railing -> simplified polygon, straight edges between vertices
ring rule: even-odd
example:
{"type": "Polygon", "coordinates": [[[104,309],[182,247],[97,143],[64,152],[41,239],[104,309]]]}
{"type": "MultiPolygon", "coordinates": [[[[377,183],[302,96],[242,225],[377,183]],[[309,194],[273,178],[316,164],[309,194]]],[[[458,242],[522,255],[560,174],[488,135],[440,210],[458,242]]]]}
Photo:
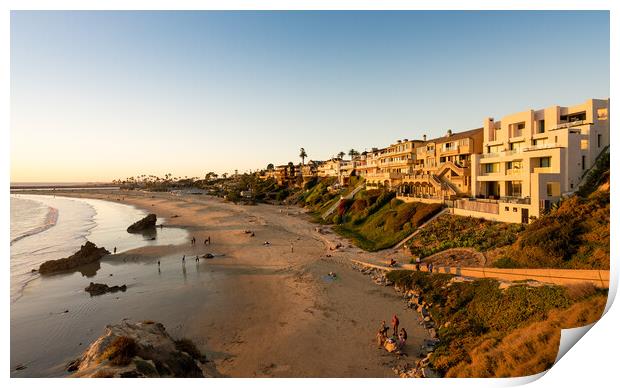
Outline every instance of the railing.
{"type": "Polygon", "coordinates": [[[558,124],[558,125],[555,129],[569,128],[570,127],[583,125],[590,124],[585,121],[587,120],[576,120],[574,121],[563,123],[558,124]]]}
{"type": "Polygon", "coordinates": [[[533,170],[534,173],[552,173],[554,172],[551,167],[535,167],[533,170]]]}
{"type": "Polygon", "coordinates": [[[480,200],[474,199],[470,199],[468,200],[458,200],[454,201],[454,208],[460,209],[468,211],[479,212],[494,214],[499,214],[499,204],[495,201],[480,200]]]}
{"type": "Polygon", "coordinates": [[[523,169],[519,169],[513,168],[511,169],[507,169],[506,171],[506,175],[519,175],[523,173],[524,171],[523,169]]]}
{"type": "Polygon", "coordinates": [[[539,150],[546,149],[556,148],[560,147],[560,145],[556,143],[547,143],[545,144],[541,144],[529,146],[522,149],[523,152],[539,150]]]}
{"type": "Polygon", "coordinates": [[[531,204],[531,198],[527,197],[507,196],[499,198],[499,202],[502,203],[523,204],[531,204]]]}

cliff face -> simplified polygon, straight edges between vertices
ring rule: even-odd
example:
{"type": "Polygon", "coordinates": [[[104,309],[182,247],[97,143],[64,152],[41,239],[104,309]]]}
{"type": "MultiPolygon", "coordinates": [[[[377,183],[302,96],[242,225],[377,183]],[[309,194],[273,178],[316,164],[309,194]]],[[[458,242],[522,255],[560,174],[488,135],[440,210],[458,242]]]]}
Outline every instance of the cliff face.
{"type": "Polygon", "coordinates": [[[80,266],[98,261],[102,257],[110,253],[104,247],[99,248],[88,240],[76,253],[66,258],[55,260],[45,261],[39,268],[39,273],[44,274],[49,274],[54,272],[70,270],[80,266]]]}
{"type": "Polygon", "coordinates": [[[140,232],[155,229],[156,225],[157,218],[155,214],[149,214],[144,218],[138,221],[131,225],[127,228],[127,232],[132,233],[138,233],[140,232]]]}
{"type": "Polygon", "coordinates": [[[106,326],[104,334],[91,344],[81,357],[68,365],[67,370],[74,373],[71,377],[206,377],[206,360],[189,340],[176,341],[170,337],[162,324],[150,321],[136,322],[123,321],[119,324],[106,326]]]}

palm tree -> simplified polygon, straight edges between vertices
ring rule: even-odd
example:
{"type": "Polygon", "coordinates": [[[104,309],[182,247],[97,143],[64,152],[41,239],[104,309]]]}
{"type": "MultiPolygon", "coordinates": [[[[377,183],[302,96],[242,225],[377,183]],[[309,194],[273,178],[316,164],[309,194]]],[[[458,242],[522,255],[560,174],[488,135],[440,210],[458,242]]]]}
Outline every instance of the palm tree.
{"type": "Polygon", "coordinates": [[[359,152],[353,149],[351,149],[348,154],[351,158],[352,161],[353,159],[353,158],[359,155],[359,152]]]}
{"type": "Polygon", "coordinates": [[[337,155],[339,159],[342,159],[345,155],[346,154],[342,151],[340,151],[337,155]]]}
{"type": "Polygon", "coordinates": [[[307,157],[307,154],[304,148],[300,148],[300,152],[299,156],[302,160],[302,165],[304,165],[305,158],[307,157]]]}
{"type": "Polygon", "coordinates": [[[289,175],[292,176],[296,175],[295,174],[295,167],[293,163],[292,162],[288,162],[289,171],[289,175]]]}
{"type": "Polygon", "coordinates": [[[271,163],[268,164],[266,169],[269,171],[275,170],[274,169],[274,165],[271,163]]]}

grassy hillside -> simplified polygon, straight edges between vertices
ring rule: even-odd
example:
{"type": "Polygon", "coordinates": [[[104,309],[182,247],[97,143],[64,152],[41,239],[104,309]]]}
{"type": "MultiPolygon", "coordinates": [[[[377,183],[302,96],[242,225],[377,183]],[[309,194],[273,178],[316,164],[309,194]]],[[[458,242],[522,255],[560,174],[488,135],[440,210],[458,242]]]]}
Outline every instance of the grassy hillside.
{"type": "Polygon", "coordinates": [[[584,185],[576,194],[564,200],[547,214],[531,223],[519,236],[517,241],[508,249],[504,249],[496,265],[541,268],[549,267],[556,268],[602,269],[609,269],[610,249],[610,218],[609,155],[604,153],[598,160],[596,165],[588,176],[584,185]]]}
{"type": "Polygon", "coordinates": [[[596,320],[601,316],[605,303],[607,291],[597,289],[589,285],[572,287],[546,286],[533,287],[525,285],[518,285],[500,289],[498,281],[488,279],[481,279],[470,282],[452,282],[452,275],[427,273],[411,271],[391,271],[387,277],[403,288],[417,290],[431,306],[430,312],[439,328],[440,343],[431,356],[431,366],[443,376],[458,377],[496,377],[528,375],[538,373],[550,367],[555,359],[558,349],[560,329],[585,325],[596,320]]]}
{"type": "Polygon", "coordinates": [[[447,249],[462,247],[470,247],[482,252],[488,251],[495,248],[510,245],[516,241],[518,234],[526,228],[522,225],[489,221],[475,218],[450,215],[446,214],[439,217],[419,232],[410,242],[410,249],[412,254],[423,258],[447,249]]]}
{"type": "Polygon", "coordinates": [[[375,251],[391,247],[396,244],[442,209],[442,204],[406,203],[395,198],[393,192],[378,190],[371,190],[367,191],[361,191],[352,199],[341,201],[333,220],[335,224],[334,229],[337,233],[349,238],[358,246],[369,251],[375,251]]]}

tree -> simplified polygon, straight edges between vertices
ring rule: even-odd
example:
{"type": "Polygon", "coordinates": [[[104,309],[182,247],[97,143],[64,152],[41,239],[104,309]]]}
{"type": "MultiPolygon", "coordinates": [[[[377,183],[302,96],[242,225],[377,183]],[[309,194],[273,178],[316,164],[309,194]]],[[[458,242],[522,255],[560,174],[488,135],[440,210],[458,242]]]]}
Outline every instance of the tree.
{"type": "Polygon", "coordinates": [[[273,171],[274,169],[274,165],[271,163],[268,164],[266,169],[269,171],[273,171]]]}
{"type": "Polygon", "coordinates": [[[343,159],[343,158],[345,155],[346,154],[342,151],[340,151],[337,155],[339,159],[343,159]]]}
{"type": "Polygon", "coordinates": [[[304,147],[300,148],[300,152],[299,156],[302,160],[302,165],[304,165],[305,158],[307,157],[307,154],[304,148],[302,148],[304,147]]]}
{"type": "Polygon", "coordinates": [[[291,162],[288,163],[289,170],[289,174],[291,177],[295,175],[295,167],[293,163],[291,162]]]}
{"type": "Polygon", "coordinates": [[[357,155],[358,157],[359,153],[359,152],[354,149],[351,149],[348,154],[351,158],[352,161],[357,155]]]}

